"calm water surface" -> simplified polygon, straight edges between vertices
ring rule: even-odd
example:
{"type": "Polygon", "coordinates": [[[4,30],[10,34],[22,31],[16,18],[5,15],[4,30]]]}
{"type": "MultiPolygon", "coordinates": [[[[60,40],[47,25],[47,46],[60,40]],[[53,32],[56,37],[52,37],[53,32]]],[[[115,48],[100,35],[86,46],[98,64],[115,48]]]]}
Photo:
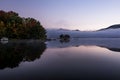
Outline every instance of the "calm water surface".
{"type": "Polygon", "coordinates": [[[116,80],[120,80],[120,42],[119,44],[120,39],[114,39],[110,38],[112,39],[73,39],[70,41],[66,42],[62,42],[58,40],[54,41],[49,41],[45,43],[41,43],[39,40],[33,41],[34,40],[22,41],[11,41],[5,44],[0,43],[0,80],[112,80],[110,79],[116,80]]]}

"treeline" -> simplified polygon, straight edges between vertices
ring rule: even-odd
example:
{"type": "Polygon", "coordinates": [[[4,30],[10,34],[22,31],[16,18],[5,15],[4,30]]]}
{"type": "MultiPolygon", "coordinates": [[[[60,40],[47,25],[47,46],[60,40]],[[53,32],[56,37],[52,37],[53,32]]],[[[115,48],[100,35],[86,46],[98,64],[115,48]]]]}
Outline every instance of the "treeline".
{"type": "Polygon", "coordinates": [[[46,31],[42,25],[41,25],[39,21],[38,21],[33,18],[23,18],[18,15],[18,13],[12,11],[6,12],[2,10],[0,10],[0,38],[5,37],[7,37],[11,39],[46,39],[46,31]]]}

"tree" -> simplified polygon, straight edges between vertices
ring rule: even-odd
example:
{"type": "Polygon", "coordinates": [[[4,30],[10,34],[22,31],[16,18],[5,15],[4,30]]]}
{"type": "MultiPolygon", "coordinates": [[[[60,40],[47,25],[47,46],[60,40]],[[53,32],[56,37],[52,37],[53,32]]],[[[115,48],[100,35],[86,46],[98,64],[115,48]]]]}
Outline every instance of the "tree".
{"type": "Polygon", "coordinates": [[[13,39],[46,39],[46,31],[42,25],[41,26],[40,22],[33,18],[21,18],[18,14],[18,13],[12,11],[6,12],[1,10],[0,13],[0,38],[3,37],[7,37],[13,39]]]}
{"type": "Polygon", "coordinates": [[[58,37],[62,40],[66,40],[70,39],[70,36],[67,34],[62,34],[58,37]]]}
{"type": "Polygon", "coordinates": [[[71,37],[67,34],[63,36],[65,37],[63,38],[69,39],[71,37]]]}

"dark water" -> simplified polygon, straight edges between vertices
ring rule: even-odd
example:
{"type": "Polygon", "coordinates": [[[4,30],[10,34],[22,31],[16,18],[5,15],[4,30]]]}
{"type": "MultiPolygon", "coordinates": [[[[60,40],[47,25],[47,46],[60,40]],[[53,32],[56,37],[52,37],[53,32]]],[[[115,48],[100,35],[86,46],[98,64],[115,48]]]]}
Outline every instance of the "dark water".
{"type": "Polygon", "coordinates": [[[21,40],[22,41],[9,41],[8,43],[4,44],[0,43],[0,80],[112,80],[120,80],[120,42],[119,44],[120,39],[114,39],[110,38],[112,39],[72,39],[71,41],[65,42],[60,42],[59,40],[46,42],[47,43],[43,43],[38,40],[32,41],[34,40],[29,40],[25,41],[21,40]]]}

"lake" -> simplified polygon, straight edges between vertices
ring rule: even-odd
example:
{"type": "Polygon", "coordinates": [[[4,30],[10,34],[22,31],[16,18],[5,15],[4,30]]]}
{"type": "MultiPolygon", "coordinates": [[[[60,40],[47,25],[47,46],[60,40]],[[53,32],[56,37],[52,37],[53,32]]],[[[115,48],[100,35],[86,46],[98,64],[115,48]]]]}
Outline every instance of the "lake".
{"type": "Polygon", "coordinates": [[[75,38],[77,39],[72,39],[69,41],[60,41],[58,40],[48,41],[44,43],[38,40],[24,40],[10,41],[7,43],[0,43],[0,80],[112,80],[120,80],[120,38],[75,38]]]}

